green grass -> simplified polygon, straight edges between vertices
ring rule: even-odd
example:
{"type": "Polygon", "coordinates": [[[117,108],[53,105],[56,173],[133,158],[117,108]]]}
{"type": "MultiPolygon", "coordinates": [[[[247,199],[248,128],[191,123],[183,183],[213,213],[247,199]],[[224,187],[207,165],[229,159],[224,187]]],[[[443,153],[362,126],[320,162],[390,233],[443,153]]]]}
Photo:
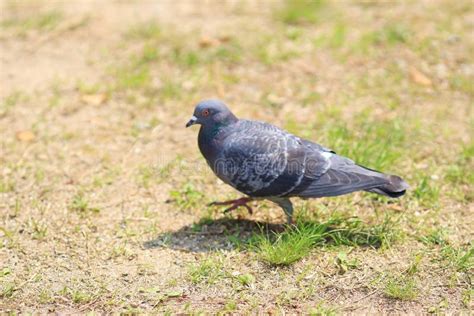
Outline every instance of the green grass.
{"type": "Polygon", "coordinates": [[[357,125],[351,128],[348,125],[341,121],[323,125],[322,143],[333,149],[339,154],[354,159],[356,163],[377,170],[381,170],[387,172],[394,166],[402,155],[402,151],[406,135],[404,125],[400,120],[383,121],[378,121],[372,120],[363,113],[354,119],[357,125]]]}
{"type": "Polygon", "coordinates": [[[428,206],[435,206],[438,202],[440,193],[440,189],[433,179],[428,176],[423,176],[416,186],[413,191],[414,197],[418,199],[423,205],[428,206]]]}
{"type": "Polygon", "coordinates": [[[419,292],[416,281],[412,276],[400,275],[394,275],[390,276],[385,286],[383,291],[386,296],[392,298],[402,300],[414,300],[418,296],[419,292]]]}
{"type": "Polygon", "coordinates": [[[338,314],[337,309],[324,303],[325,302],[320,302],[322,303],[317,304],[317,306],[309,309],[308,314],[311,316],[334,316],[338,314]]]}
{"type": "Polygon", "coordinates": [[[359,261],[355,258],[351,259],[348,258],[348,254],[344,251],[340,251],[337,255],[335,261],[335,263],[338,269],[340,274],[343,274],[352,269],[356,269],[359,265],[359,261]]]}
{"type": "Polygon", "coordinates": [[[260,259],[272,265],[289,265],[299,260],[310,253],[314,244],[323,241],[323,234],[326,227],[320,226],[320,230],[314,229],[311,227],[304,226],[300,227],[295,227],[282,234],[276,235],[276,240],[271,240],[269,236],[261,235],[256,236],[252,246],[257,253],[260,259]]]}
{"type": "Polygon", "coordinates": [[[445,262],[445,266],[446,265],[453,268],[457,271],[463,272],[467,272],[474,269],[474,244],[464,247],[454,247],[450,245],[444,246],[441,250],[441,260],[445,262]]]}
{"type": "Polygon", "coordinates": [[[182,210],[188,210],[198,206],[199,205],[204,205],[203,200],[204,202],[204,194],[199,191],[195,189],[194,185],[190,183],[186,183],[180,190],[172,190],[170,193],[170,200],[182,210]]]}
{"type": "Polygon", "coordinates": [[[373,31],[369,31],[361,35],[357,41],[352,44],[351,52],[356,53],[361,53],[366,54],[368,53],[379,52],[378,47],[387,48],[398,45],[407,44],[410,39],[411,34],[407,27],[403,25],[397,24],[388,24],[377,30],[373,31]]]}
{"type": "Polygon", "coordinates": [[[456,74],[450,77],[450,84],[452,88],[456,90],[466,94],[472,97],[474,96],[474,86],[473,81],[474,79],[472,75],[471,76],[456,74]]]}
{"type": "Polygon", "coordinates": [[[100,209],[96,207],[91,207],[87,198],[84,194],[80,192],[73,197],[70,203],[69,208],[70,210],[78,213],[82,216],[85,216],[91,213],[99,213],[100,209]]]}
{"type": "Polygon", "coordinates": [[[144,66],[139,67],[127,67],[118,69],[115,74],[116,80],[116,90],[130,90],[148,88],[151,82],[151,77],[149,69],[144,66]]]}
{"type": "Polygon", "coordinates": [[[325,1],[319,0],[286,0],[282,8],[275,12],[275,16],[277,19],[287,24],[301,24],[314,23],[318,22],[321,18],[322,14],[322,10],[326,5],[325,1]]]}
{"type": "Polygon", "coordinates": [[[59,23],[63,20],[63,14],[58,11],[51,11],[49,12],[35,14],[25,18],[15,19],[8,19],[1,22],[0,21],[0,25],[5,28],[12,28],[18,31],[19,35],[25,35],[29,31],[33,30],[42,31],[50,31],[57,27],[59,23]]]}
{"type": "Polygon", "coordinates": [[[347,33],[347,26],[341,23],[334,24],[334,26],[331,33],[321,35],[314,40],[314,44],[316,48],[323,48],[338,49],[344,46],[346,41],[347,33]]]}
{"type": "Polygon", "coordinates": [[[192,283],[197,284],[199,283],[214,284],[219,280],[225,276],[225,272],[224,272],[221,258],[208,257],[198,263],[191,265],[188,270],[188,275],[192,283]]]}
{"type": "Polygon", "coordinates": [[[432,230],[426,234],[417,238],[425,244],[430,245],[444,245],[448,243],[447,237],[448,237],[446,230],[439,228],[432,230]]]}
{"type": "MultiPolygon", "coordinates": [[[[272,265],[289,265],[308,255],[314,247],[331,246],[347,246],[370,247],[378,248],[383,247],[390,247],[393,242],[399,238],[399,233],[393,228],[393,222],[387,220],[381,224],[372,226],[368,226],[362,223],[360,219],[354,218],[334,218],[322,223],[310,222],[300,222],[293,226],[288,226],[286,230],[282,233],[264,234],[257,234],[248,241],[250,249],[256,252],[260,259],[272,265]]],[[[340,253],[339,264],[342,269],[355,267],[357,263],[346,258],[343,253],[340,253]]]]}

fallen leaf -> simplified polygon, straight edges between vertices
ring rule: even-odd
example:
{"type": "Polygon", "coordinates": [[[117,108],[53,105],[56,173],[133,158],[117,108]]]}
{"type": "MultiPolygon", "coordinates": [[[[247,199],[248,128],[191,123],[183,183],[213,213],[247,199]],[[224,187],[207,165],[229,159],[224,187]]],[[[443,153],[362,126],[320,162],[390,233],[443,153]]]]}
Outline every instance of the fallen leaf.
{"type": "Polygon", "coordinates": [[[411,67],[410,70],[409,69],[411,79],[416,83],[420,85],[427,86],[432,86],[432,82],[430,78],[429,78],[424,74],[413,67],[411,67]]]}
{"type": "Polygon", "coordinates": [[[35,135],[33,132],[25,130],[26,131],[20,131],[16,133],[16,138],[20,141],[25,142],[29,142],[35,139],[35,135]]]}
{"type": "Polygon", "coordinates": [[[202,37],[199,42],[199,46],[202,48],[207,48],[213,46],[215,46],[219,44],[219,41],[213,38],[209,37],[202,37]]]}
{"type": "Polygon", "coordinates": [[[81,101],[82,101],[88,104],[97,106],[105,102],[107,98],[108,97],[104,94],[85,94],[81,96],[81,101]]]}
{"type": "Polygon", "coordinates": [[[219,37],[219,41],[222,43],[226,43],[230,41],[232,38],[232,37],[228,35],[224,35],[219,37]]]}
{"type": "Polygon", "coordinates": [[[387,207],[390,209],[396,211],[403,211],[403,209],[400,205],[396,204],[391,204],[387,207]]]}

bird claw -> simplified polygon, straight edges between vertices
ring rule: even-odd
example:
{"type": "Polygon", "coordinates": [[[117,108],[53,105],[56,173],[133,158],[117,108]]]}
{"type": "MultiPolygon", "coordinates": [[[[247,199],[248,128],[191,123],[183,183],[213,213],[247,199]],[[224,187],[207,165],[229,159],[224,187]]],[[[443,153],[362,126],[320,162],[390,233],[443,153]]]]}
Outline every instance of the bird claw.
{"type": "Polygon", "coordinates": [[[252,200],[249,198],[241,198],[239,199],[221,202],[213,202],[209,204],[208,205],[208,206],[212,206],[227,205],[232,204],[229,208],[225,209],[224,212],[226,214],[236,209],[241,206],[245,207],[249,213],[249,214],[253,214],[252,208],[246,204],[252,200]]]}

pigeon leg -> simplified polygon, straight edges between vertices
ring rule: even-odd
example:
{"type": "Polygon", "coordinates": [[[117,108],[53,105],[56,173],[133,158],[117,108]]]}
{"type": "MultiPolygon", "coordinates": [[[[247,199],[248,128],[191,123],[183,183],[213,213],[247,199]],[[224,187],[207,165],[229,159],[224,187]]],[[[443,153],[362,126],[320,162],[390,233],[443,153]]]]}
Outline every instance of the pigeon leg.
{"type": "Polygon", "coordinates": [[[248,210],[249,214],[252,214],[253,212],[252,208],[248,205],[246,204],[251,201],[252,201],[252,198],[238,198],[240,199],[226,201],[220,202],[213,202],[208,205],[211,206],[230,205],[232,205],[230,207],[225,210],[224,209],[224,213],[227,213],[238,208],[238,207],[243,206],[248,210]]]}
{"type": "Polygon", "coordinates": [[[293,207],[291,202],[290,199],[286,198],[271,198],[270,200],[275,203],[279,205],[283,210],[285,214],[287,217],[287,224],[292,224],[293,222],[292,215],[293,217],[293,207]]]}

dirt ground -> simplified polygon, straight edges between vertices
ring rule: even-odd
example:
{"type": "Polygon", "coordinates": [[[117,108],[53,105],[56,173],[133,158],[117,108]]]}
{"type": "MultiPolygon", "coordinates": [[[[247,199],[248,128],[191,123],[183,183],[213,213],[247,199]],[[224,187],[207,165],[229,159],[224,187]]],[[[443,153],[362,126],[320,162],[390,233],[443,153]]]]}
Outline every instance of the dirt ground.
{"type": "Polygon", "coordinates": [[[369,2],[236,1],[16,1],[2,0],[0,6],[0,312],[70,313],[103,312],[190,314],[380,314],[472,313],[474,254],[473,130],[474,122],[474,6],[471,1],[369,2]],[[197,128],[183,128],[198,101],[208,98],[222,98],[239,117],[263,120],[320,143],[363,164],[402,176],[412,187],[405,197],[392,201],[361,192],[341,197],[295,202],[297,216],[312,224],[342,218],[346,226],[354,217],[379,241],[362,243],[350,238],[342,244],[334,241],[316,245],[298,261],[288,265],[272,264],[265,255],[276,249],[276,242],[267,249],[255,242],[269,235],[271,243],[288,230],[282,210],[269,202],[255,202],[252,216],[241,209],[225,216],[220,209],[206,206],[210,201],[241,197],[239,193],[220,182],[208,169],[197,147],[197,128]]]}

